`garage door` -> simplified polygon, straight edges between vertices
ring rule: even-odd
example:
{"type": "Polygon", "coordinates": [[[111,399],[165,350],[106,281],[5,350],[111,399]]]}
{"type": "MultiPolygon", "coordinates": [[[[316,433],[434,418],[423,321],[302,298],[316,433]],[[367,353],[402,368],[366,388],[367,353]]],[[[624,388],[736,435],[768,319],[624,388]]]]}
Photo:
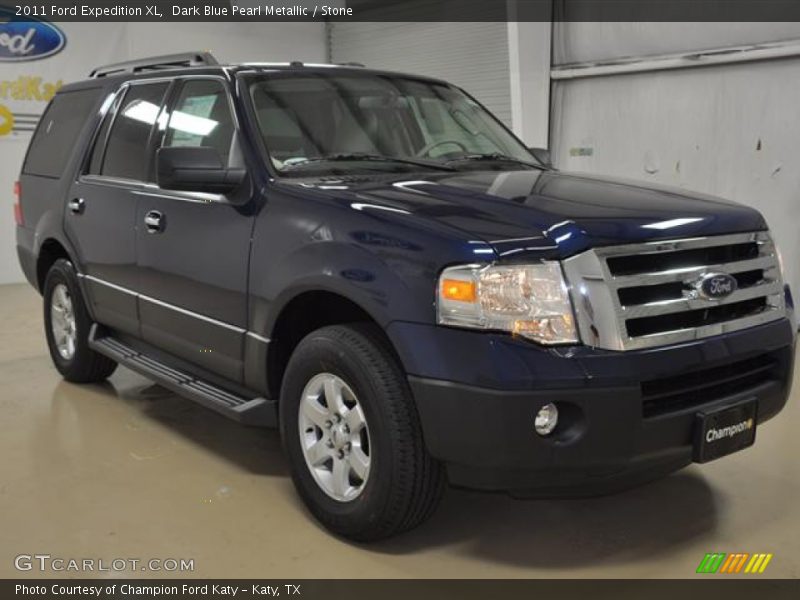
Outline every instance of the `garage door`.
{"type": "Polygon", "coordinates": [[[485,105],[507,125],[511,126],[511,110],[507,24],[503,22],[414,22],[363,22],[359,23],[333,23],[328,26],[331,62],[359,62],[369,67],[431,76],[447,80],[465,89],[485,105]]]}

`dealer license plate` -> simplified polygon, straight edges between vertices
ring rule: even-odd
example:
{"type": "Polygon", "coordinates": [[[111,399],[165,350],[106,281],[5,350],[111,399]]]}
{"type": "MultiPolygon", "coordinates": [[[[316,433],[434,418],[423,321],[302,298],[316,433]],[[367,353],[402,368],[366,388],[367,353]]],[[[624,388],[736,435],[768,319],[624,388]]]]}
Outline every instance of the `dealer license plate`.
{"type": "Polygon", "coordinates": [[[698,413],[696,417],[693,461],[700,463],[707,462],[746,448],[752,445],[755,440],[757,403],[756,399],[750,399],[743,402],[716,410],[698,413]]]}

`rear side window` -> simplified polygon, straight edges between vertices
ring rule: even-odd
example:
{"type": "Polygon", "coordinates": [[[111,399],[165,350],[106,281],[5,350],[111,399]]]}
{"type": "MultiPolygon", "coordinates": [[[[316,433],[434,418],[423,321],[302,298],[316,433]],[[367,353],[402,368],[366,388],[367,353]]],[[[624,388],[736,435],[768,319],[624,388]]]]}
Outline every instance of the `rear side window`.
{"type": "Polygon", "coordinates": [[[143,181],[146,175],[148,143],[152,129],[160,112],[164,95],[168,87],[168,82],[151,84],[135,85],[129,88],[115,117],[107,143],[100,173],[105,176],[143,181]]]}
{"type": "Polygon", "coordinates": [[[46,110],[32,139],[23,169],[26,174],[56,178],[61,177],[78,140],[81,130],[97,104],[102,90],[98,88],[63,92],[56,95],[46,110]]]}

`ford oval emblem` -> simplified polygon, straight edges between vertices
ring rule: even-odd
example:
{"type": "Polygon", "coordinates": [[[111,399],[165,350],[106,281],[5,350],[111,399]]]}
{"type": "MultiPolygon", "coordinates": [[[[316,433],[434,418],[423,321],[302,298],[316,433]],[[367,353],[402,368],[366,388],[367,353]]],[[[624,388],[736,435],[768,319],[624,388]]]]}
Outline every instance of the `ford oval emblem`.
{"type": "Polygon", "coordinates": [[[737,290],[738,286],[737,280],[733,276],[723,273],[711,273],[703,276],[696,284],[696,289],[701,296],[710,300],[718,300],[729,296],[737,290]]]}
{"type": "Polygon", "coordinates": [[[53,24],[25,17],[24,19],[17,18],[10,10],[0,7],[0,61],[5,62],[30,61],[49,57],[61,51],[66,44],[66,38],[63,32],[53,24]]]}

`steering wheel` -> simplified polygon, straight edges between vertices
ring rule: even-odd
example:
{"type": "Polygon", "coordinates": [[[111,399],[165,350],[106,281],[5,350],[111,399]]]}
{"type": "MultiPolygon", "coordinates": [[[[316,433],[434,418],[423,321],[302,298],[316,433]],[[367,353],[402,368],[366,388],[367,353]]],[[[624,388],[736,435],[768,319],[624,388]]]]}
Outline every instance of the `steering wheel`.
{"type": "Polygon", "coordinates": [[[449,144],[457,146],[462,151],[466,154],[470,153],[468,150],[461,142],[454,140],[441,140],[430,143],[425,146],[414,155],[419,158],[429,156],[431,151],[440,146],[449,144]]]}

